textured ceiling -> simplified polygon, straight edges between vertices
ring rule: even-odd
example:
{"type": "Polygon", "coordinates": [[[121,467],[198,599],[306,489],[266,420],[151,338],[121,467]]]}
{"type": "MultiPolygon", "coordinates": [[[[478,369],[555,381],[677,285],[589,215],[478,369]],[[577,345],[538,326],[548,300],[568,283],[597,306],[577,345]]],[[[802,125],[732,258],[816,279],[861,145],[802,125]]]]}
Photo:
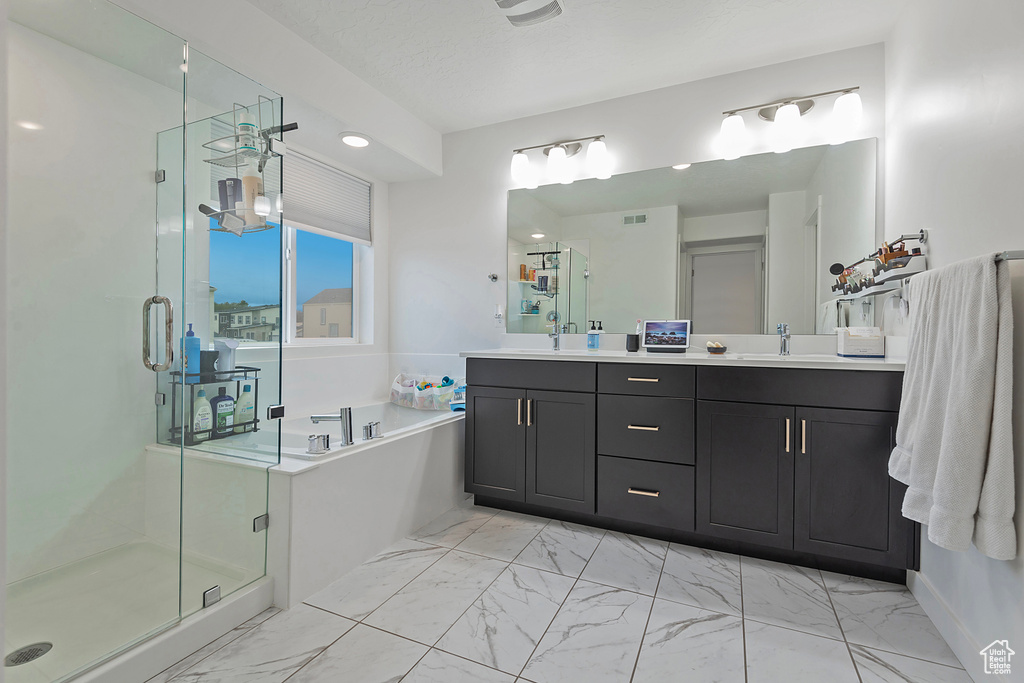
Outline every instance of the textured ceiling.
{"type": "Polygon", "coordinates": [[[442,132],[450,132],[609,99],[745,69],[883,41],[905,0],[563,0],[564,14],[539,25],[515,29],[492,0],[248,0],[254,5],[442,132]]]}

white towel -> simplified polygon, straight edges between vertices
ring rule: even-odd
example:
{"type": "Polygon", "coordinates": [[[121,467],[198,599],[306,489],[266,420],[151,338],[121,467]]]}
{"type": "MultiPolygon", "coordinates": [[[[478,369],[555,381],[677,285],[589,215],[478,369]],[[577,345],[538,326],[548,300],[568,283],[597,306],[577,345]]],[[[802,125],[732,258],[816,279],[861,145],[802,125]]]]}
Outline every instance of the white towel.
{"type": "Polygon", "coordinates": [[[980,552],[995,559],[1010,560],[1016,556],[1016,535],[1013,519],[1015,506],[1012,436],[1012,312],[1008,265],[991,255],[963,261],[944,268],[915,275],[909,282],[910,325],[907,361],[895,447],[889,462],[889,475],[909,486],[902,507],[904,516],[928,526],[928,540],[946,549],[964,551],[973,542],[980,552]]]}

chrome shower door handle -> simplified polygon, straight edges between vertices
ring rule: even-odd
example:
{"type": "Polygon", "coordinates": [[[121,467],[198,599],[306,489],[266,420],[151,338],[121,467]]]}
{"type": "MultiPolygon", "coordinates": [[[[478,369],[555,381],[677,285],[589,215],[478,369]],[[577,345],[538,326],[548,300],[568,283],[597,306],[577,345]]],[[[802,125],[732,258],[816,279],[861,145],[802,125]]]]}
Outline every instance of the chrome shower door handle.
{"type": "Polygon", "coordinates": [[[146,299],[143,305],[142,355],[144,365],[149,369],[155,372],[162,372],[170,369],[173,362],[173,305],[169,298],[157,295],[146,299]],[[150,336],[151,332],[150,317],[151,306],[155,304],[162,304],[165,308],[165,362],[159,364],[152,361],[150,357],[150,336]]]}

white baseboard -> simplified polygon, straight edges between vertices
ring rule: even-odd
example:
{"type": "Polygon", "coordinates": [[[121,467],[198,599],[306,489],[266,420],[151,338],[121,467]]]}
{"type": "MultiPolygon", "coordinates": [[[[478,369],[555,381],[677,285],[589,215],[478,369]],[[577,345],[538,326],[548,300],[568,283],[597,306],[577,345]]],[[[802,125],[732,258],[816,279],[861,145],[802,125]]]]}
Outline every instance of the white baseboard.
{"type": "Polygon", "coordinates": [[[984,645],[977,642],[966,629],[946,602],[942,599],[928,580],[920,572],[908,571],[907,576],[908,587],[967,672],[975,683],[1011,683],[1010,677],[993,674],[985,674],[983,658],[979,652],[984,645]]]}
{"type": "Polygon", "coordinates": [[[221,602],[188,617],[175,626],[102,665],[91,670],[76,679],[76,683],[138,683],[149,679],[271,606],[273,601],[273,578],[264,577],[226,597],[221,602]]]}

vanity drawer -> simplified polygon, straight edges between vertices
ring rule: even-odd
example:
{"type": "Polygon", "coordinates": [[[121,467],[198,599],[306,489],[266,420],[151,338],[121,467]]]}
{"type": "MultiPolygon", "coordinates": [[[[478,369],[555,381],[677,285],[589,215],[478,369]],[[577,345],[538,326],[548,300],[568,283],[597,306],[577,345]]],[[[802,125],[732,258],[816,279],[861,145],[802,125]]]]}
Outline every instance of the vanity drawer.
{"type": "Polygon", "coordinates": [[[596,388],[596,373],[595,364],[590,362],[519,360],[468,358],[467,363],[467,384],[473,386],[484,386],[559,391],[584,392],[594,392],[596,388]]]}
{"type": "Polygon", "coordinates": [[[663,364],[603,363],[598,365],[598,389],[599,393],[645,396],[691,398],[695,397],[696,376],[695,367],[663,364]]]}
{"type": "Polygon", "coordinates": [[[694,531],[694,468],[690,466],[603,456],[598,456],[597,478],[598,482],[597,513],[601,516],[685,531],[694,531]]]}
{"type": "Polygon", "coordinates": [[[693,464],[695,443],[694,431],[695,415],[694,400],[689,399],[614,395],[599,394],[598,399],[598,454],[683,464],[693,464]]]}

